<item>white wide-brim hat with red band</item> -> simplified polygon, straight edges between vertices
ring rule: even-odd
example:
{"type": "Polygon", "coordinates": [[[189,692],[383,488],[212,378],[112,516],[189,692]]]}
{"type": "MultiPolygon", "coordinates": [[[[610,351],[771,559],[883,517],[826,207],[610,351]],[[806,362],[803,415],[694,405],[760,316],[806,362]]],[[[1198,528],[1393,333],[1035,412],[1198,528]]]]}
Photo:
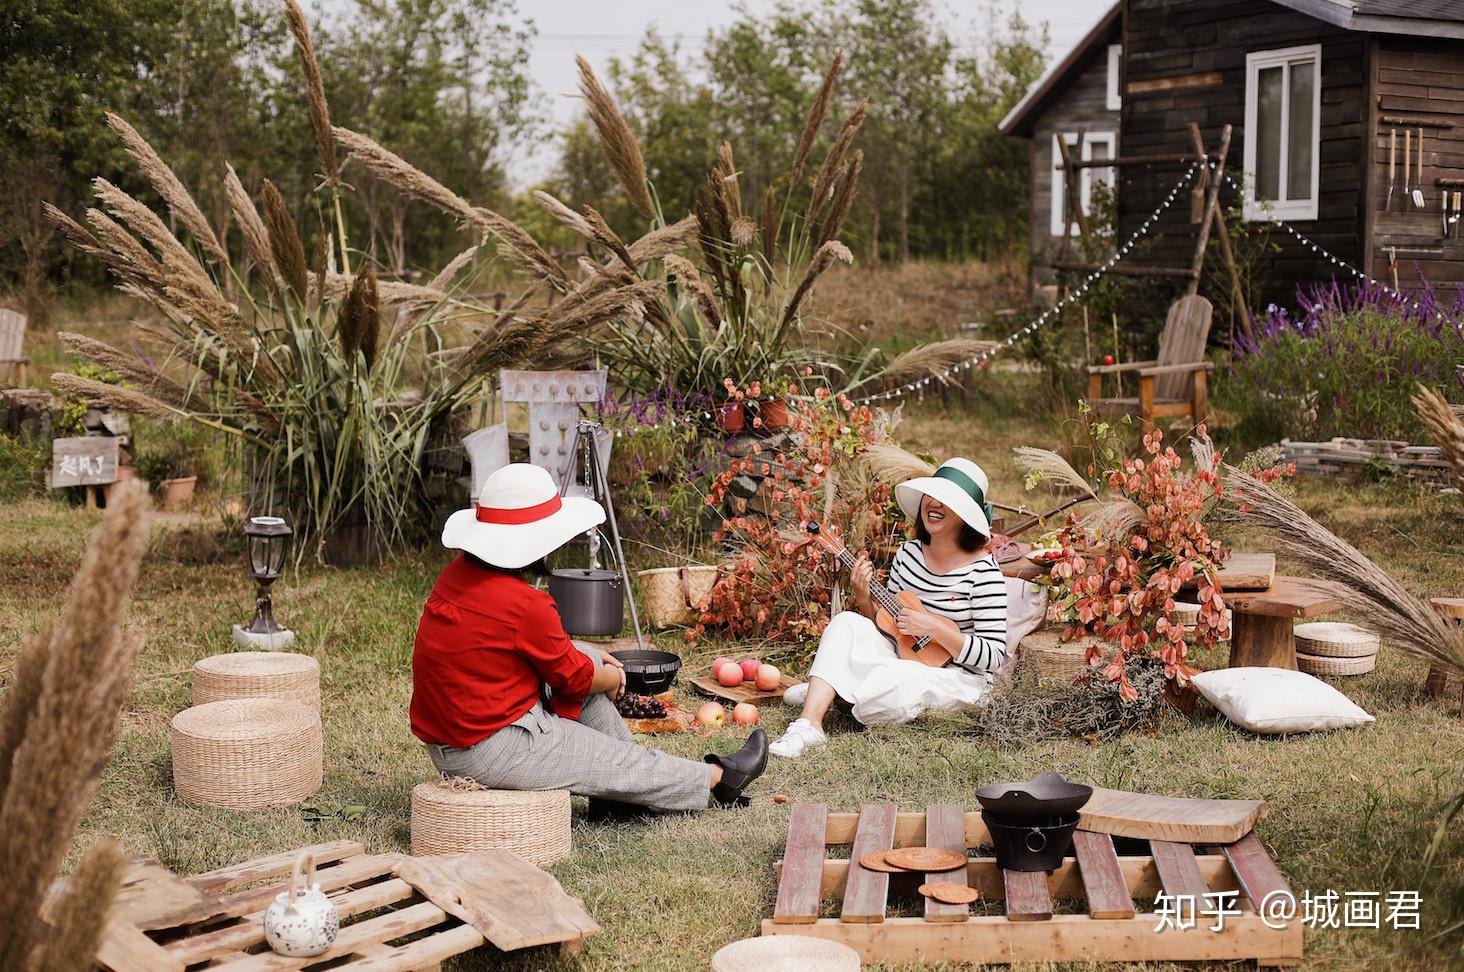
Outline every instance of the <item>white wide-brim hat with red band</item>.
{"type": "Polygon", "coordinates": [[[915,478],[895,486],[895,497],[903,512],[912,522],[919,519],[921,495],[927,495],[937,500],[985,539],[990,539],[992,509],[985,495],[989,487],[988,478],[979,465],[958,456],[943,463],[932,476],[915,478]]]}
{"type": "Polygon", "coordinates": [[[507,569],[518,569],[539,560],[575,537],[606,521],[606,514],[600,503],[585,497],[561,497],[548,470],[528,463],[513,463],[500,468],[486,479],[476,506],[453,513],[444,526],[441,543],[449,549],[460,549],[492,565],[507,569]]]}

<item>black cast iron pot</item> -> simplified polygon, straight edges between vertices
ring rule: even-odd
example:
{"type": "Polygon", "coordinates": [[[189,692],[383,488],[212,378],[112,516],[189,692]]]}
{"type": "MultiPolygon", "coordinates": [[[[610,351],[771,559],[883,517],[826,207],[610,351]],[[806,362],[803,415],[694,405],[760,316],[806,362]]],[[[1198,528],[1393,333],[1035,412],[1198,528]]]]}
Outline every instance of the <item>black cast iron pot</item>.
{"type": "Polygon", "coordinates": [[[627,691],[638,694],[653,695],[666,691],[671,685],[682,663],[681,658],[673,653],[651,649],[628,649],[611,652],[613,656],[621,661],[625,670],[627,691]]]}
{"type": "Polygon", "coordinates": [[[995,813],[1000,820],[1012,823],[1075,815],[1092,795],[1093,787],[1068,781],[1057,772],[1043,772],[1024,782],[987,784],[974,792],[983,810],[995,813]]]}
{"type": "Polygon", "coordinates": [[[571,635],[590,636],[613,635],[620,633],[624,617],[624,587],[620,574],[612,571],[575,568],[552,570],[548,583],[549,593],[556,603],[565,631],[571,635]]]}
{"type": "Polygon", "coordinates": [[[1057,816],[1017,823],[1006,821],[993,811],[983,810],[982,817],[992,838],[998,866],[1003,869],[1017,871],[1050,871],[1059,866],[1072,847],[1073,836],[1081,817],[1076,813],[1066,816],[1057,816]]]}

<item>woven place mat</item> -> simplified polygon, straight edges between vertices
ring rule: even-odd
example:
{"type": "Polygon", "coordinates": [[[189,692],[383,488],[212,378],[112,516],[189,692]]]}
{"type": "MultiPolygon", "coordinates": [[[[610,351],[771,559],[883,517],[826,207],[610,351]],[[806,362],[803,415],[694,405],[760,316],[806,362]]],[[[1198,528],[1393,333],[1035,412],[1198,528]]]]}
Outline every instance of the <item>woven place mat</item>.
{"type": "Polygon", "coordinates": [[[953,870],[967,864],[967,856],[963,853],[942,848],[922,847],[904,847],[884,852],[884,859],[886,863],[905,870],[929,873],[953,870]]]}
{"type": "Polygon", "coordinates": [[[980,899],[980,892],[966,885],[950,882],[933,882],[920,885],[918,889],[920,894],[946,904],[969,904],[980,899]]]}
{"type": "Polygon", "coordinates": [[[885,873],[902,873],[907,869],[891,864],[885,860],[886,851],[876,851],[865,855],[859,859],[859,865],[867,870],[885,873]]]}

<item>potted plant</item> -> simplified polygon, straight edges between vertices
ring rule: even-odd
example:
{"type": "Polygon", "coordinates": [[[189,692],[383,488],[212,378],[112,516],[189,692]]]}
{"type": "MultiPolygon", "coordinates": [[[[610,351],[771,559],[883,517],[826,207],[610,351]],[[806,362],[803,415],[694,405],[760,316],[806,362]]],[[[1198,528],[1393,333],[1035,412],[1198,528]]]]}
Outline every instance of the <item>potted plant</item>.
{"type": "Polygon", "coordinates": [[[136,460],[136,469],[139,476],[153,485],[159,494],[161,508],[168,511],[185,510],[192,501],[198,478],[198,464],[185,444],[175,439],[162,449],[139,451],[136,460]]]}

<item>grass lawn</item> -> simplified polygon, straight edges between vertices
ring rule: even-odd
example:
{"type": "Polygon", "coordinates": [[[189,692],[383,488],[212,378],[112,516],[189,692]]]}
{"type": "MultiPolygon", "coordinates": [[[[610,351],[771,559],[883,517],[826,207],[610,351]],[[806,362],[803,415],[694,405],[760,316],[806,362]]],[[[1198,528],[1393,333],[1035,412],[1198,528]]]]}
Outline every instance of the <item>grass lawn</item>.
{"type": "MultiPolygon", "coordinates": [[[[704,969],[716,947],[755,932],[774,901],[773,861],[779,856],[789,808],[768,800],[775,792],[849,811],[879,799],[908,810],[945,800],[973,807],[976,785],[1049,769],[1106,786],[1191,796],[1265,798],[1271,806],[1259,834],[1297,891],[1418,889],[1423,895],[1422,930],[1318,930],[1309,933],[1304,968],[1464,968],[1461,930],[1435,937],[1464,916],[1464,825],[1454,827],[1430,873],[1421,865],[1441,801],[1464,784],[1464,728],[1456,684],[1447,703],[1422,700],[1422,665],[1385,647],[1376,672],[1335,683],[1378,719],[1363,730],[1263,740],[1233,729],[1203,706],[1195,719],[1174,718],[1156,735],[1135,735],[1101,746],[1068,740],[999,751],[951,718],[866,730],[836,722],[829,747],[799,761],[774,761],[747,809],[608,826],[575,822],[575,856],[550,868],[605,929],[572,964],[544,950],[509,959],[489,953],[454,968],[704,969]]],[[[148,636],[113,759],[83,826],[83,841],[105,833],[185,874],[312,842],[349,837],[375,851],[407,849],[409,789],[433,770],[407,729],[411,644],[420,607],[447,554],[436,549],[369,570],[307,570],[277,585],[276,609],[322,666],[327,775],[316,802],[324,811],[364,805],[363,817],[310,822],[295,808],[249,814],[197,809],[180,802],[171,788],[168,737],[170,716],[190,704],[189,668],[201,657],[233,649],[228,626],[246,618],[252,587],[239,561],[172,520],[160,524],[133,603],[131,622],[148,636]]],[[[1423,595],[1464,593],[1464,502],[1406,484],[1303,483],[1300,503],[1423,595]]],[[[30,500],[0,510],[0,672],[8,673],[21,638],[53,613],[96,516],[52,501],[30,500]]],[[[1054,426],[1016,406],[987,399],[943,409],[935,401],[913,407],[899,433],[906,445],[971,456],[988,468],[998,500],[1020,496],[1009,447],[1056,442],[1054,426]]],[[[653,744],[688,757],[733,747],[741,734],[728,728],[712,737],[657,737],[653,744]]],[[[720,642],[681,648],[694,669],[728,647],[720,642]]],[[[777,704],[763,711],[769,733],[780,731],[792,713],[777,704]]]]}

